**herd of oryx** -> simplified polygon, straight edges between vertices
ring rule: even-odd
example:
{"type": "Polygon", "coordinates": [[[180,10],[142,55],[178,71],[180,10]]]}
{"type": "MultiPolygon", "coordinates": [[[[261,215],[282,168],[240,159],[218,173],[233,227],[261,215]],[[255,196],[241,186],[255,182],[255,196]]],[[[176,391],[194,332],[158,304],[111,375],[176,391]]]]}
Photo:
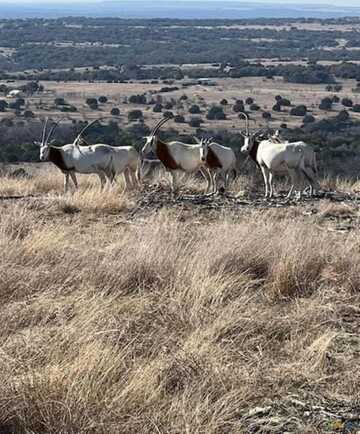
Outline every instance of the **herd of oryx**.
{"type": "MultiPolygon", "coordinates": [[[[86,130],[98,120],[93,121],[83,128],[72,143],[64,146],[54,146],[50,140],[59,122],[54,123],[48,133],[48,118],[44,125],[40,147],[40,161],[52,161],[63,173],[65,192],[68,191],[70,177],[77,189],[76,173],[87,174],[96,174],[100,177],[102,188],[108,180],[111,184],[117,175],[124,174],[126,188],[140,186],[143,168],[149,160],[148,155],[153,155],[171,175],[171,188],[172,192],[176,191],[178,174],[182,172],[189,173],[201,172],[207,182],[206,194],[215,194],[218,190],[218,180],[221,176],[225,181],[225,188],[228,187],[232,174],[235,179],[237,172],[237,161],[235,153],[231,148],[223,146],[209,139],[196,139],[198,144],[188,144],[178,141],[165,142],[159,138],[159,130],[170,118],[164,118],[158,122],[149,135],[140,153],[133,146],[124,146],[116,147],[104,144],[88,145],[82,137],[86,130]]],[[[245,113],[241,113],[245,120],[245,130],[241,132],[244,142],[241,151],[253,159],[262,172],[265,185],[265,197],[273,197],[273,187],[272,182],[275,175],[289,175],[291,179],[291,187],[288,194],[288,198],[292,195],[295,185],[299,185],[298,193],[300,198],[304,180],[310,185],[310,195],[318,188],[316,158],[315,153],[309,145],[303,142],[289,142],[282,139],[278,133],[271,136],[265,136],[260,130],[252,132],[249,127],[249,116],[245,113]]]]}

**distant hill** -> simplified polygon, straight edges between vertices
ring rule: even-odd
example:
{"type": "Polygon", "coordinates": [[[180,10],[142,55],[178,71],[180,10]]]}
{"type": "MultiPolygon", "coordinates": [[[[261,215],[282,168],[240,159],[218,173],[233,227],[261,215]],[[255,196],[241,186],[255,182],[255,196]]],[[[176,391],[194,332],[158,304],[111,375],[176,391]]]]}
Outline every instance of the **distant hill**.
{"type": "Polygon", "coordinates": [[[224,19],[255,18],[263,17],[268,18],[338,18],[348,16],[360,16],[360,7],[338,7],[326,5],[311,5],[267,3],[241,3],[237,1],[221,1],[217,0],[205,1],[165,1],[161,0],[156,2],[139,0],[126,1],[114,0],[105,1],[94,3],[89,2],[66,4],[62,3],[54,4],[49,3],[37,4],[0,4],[0,17],[5,18],[31,18],[40,17],[49,18],[53,17],[74,16],[105,17],[105,16],[129,18],[172,18],[191,19],[195,18],[204,19],[220,18],[224,19]]]}

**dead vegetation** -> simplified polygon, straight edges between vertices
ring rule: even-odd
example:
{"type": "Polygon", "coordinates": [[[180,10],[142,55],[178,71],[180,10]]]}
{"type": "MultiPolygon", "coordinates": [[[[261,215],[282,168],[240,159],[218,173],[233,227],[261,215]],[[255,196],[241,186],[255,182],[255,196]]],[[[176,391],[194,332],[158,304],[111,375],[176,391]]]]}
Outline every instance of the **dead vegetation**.
{"type": "MultiPolygon", "coordinates": [[[[149,433],[333,433],[359,429],[359,300],[359,254],[358,207],[354,200],[338,202],[330,198],[295,204],[268,207],[248,197],[220,197],[212,203],[193,194],[199,187],[195,181],[188,182],[181,197],[173,201],[163,186],[148,188],[141,193],[122,193],[122,185],[101,195],[95,178],[82,177],[80,191],[70,196],[62,196],[62,179],[51,171],[35,176],[31,180],[0,178],[0,195],[30,196],[0,201],[0,291],[2,327],[0,331],[0,431],[6,433],[117,433],[122,434],[149,433]],[[332,231],[338,223],[330,219],[334,214],[337,219],[352,216],[353,227],[347,231],[332,231]]],[[[234,190],[246,189],[245,179],[234,190]]]]}

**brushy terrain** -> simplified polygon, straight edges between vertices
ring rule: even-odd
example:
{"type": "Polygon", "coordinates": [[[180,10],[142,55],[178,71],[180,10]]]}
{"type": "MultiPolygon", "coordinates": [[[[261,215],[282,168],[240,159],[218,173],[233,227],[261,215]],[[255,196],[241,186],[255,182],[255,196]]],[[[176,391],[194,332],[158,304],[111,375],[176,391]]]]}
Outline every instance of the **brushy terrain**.
{"type": "MultiPolygon", "coordinates": [[[[120,187],[104,193],[99,193],[97,179],[83,177],[79,193],[62,195],[62,178],[54,169],[24,180],[0,177],[0,433],[183,434],[300,433],[356,432],[359,422],[360,289],[359,211],[357,203],[334,203],[325,199],[294,206],[256,209],[239,205],[238,212],[220,210],[214,214],[183,212],[169,200],[166,206],[137,215],[133,213],[144,192],[122,193],[120,187]],[[350,230],[336,230],[337,224],[344,220],[353,222],[350,230]]],[[[200,189],[196,181],[190,180],[188,186],[200,189]]]]}

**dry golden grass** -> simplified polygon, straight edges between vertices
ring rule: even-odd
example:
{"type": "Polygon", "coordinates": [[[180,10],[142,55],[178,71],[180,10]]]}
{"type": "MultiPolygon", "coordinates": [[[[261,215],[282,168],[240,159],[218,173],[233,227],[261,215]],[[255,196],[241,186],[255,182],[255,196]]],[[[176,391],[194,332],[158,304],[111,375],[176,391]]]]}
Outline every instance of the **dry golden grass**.
{"type": "Polygon", "coordinates": [[[97,179],[83,178],[80,192],[63,197],[61,176],[50,182],[50,172],[26,181],[2,180],[0,195],[38,194],[42,196],[18,201],[5,200],[0,203],[0,310],[2,325],[0,333],[0,432],[27,433],[117,433],[122,434],[179,433],[195,434],[250,433],[256,417],[249,417],[249,410],[258,406],[271,406],[271,416],[283,422],[280,429],[271,431],[267,420],[259,422],[258,432],[284,432],[301,433],[323,433],[335,421],[329,416],[324,424],[313,415],[309,420],[289,402],[294,398],[305,402],[308,410],[314,404],[327,402],[329,411],[353,405],[359,397],[360,383],[358,360],[360,351],[359,328],[359,233],[354,231],[346,235],[327,232],[291,209],[251,210],[238,218],[223,215],[205,225],[192,218],[182,221],[170,205],[157,212],[149,212],[142,220],[124,218],[134,205],[138,193],[121,193],[121,186],[102,195],[97,188],[97,179]]]}

